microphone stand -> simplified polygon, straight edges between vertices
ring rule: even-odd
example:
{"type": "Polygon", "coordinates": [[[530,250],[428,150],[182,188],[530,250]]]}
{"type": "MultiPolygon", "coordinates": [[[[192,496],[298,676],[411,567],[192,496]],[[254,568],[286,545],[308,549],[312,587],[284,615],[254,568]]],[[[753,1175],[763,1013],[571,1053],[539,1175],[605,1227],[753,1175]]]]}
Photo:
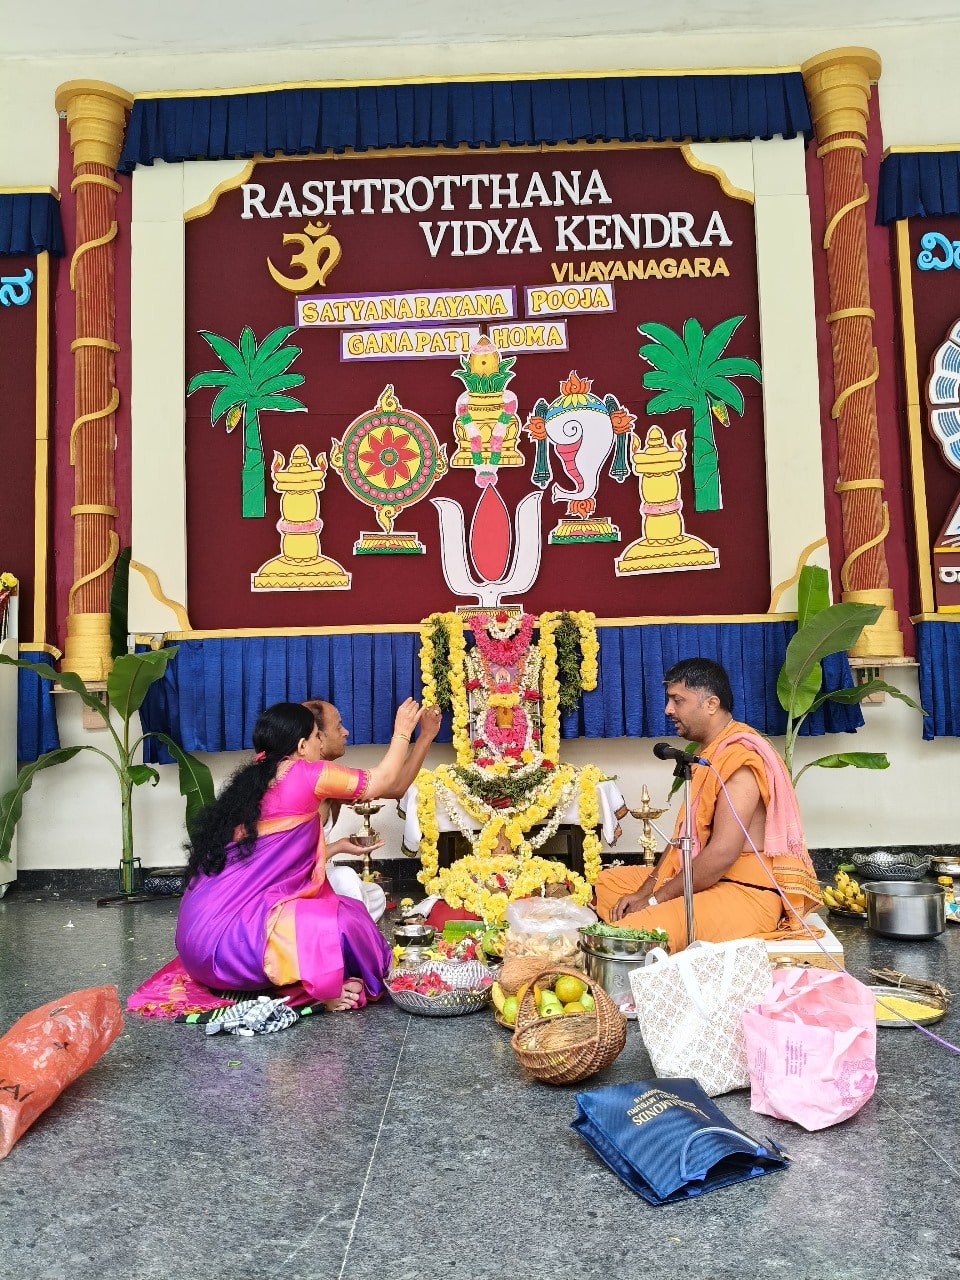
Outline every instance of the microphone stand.
{"type": "Polygon", "coordinates": [[[680,840],[680,845],[687,942],[687,947],[695,941],[692,874],[692,850],[693,838],[692,817],[690,804],[691,794],[691,779],[694,760],[683,760],[677,759],[673,776],[683,781],[684,824],[680,840]]]}

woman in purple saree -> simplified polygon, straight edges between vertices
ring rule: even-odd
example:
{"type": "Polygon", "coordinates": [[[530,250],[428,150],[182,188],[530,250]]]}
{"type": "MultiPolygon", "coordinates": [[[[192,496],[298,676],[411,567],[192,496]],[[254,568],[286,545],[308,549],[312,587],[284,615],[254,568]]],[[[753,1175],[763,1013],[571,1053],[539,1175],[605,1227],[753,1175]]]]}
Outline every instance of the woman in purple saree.
{"type": "Polygon", "coordinates": [[[392,951],[361,902],[337,896],[326,879],[324,837],[318,809],[325,798],[350,802],[382,796],[396,786],[421,709],[411,698],[398,708],[393,739],[381,762],[371,770],[355,770],[323,759],[317,727],[310,711],[298,703],[279,703],[263,712],[254,727],[255,760],[235,773],[215,802],[199,815],[191,830],[188,882],[177,919],[176,948],[183,964],[192,979],[214,989],[245,990],[268,987],[302,987],[308,997],[333,1010],[355,1008],[381,996],[392,951]]]}

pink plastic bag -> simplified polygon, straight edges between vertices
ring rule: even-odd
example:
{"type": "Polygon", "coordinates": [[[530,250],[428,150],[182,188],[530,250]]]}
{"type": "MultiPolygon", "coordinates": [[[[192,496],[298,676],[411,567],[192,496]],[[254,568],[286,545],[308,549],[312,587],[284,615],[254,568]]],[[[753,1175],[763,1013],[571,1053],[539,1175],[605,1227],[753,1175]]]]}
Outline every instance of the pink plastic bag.
{"type": "Polygon", "coordinates": [[[866,986],[845,973],[813,968],[776,969],[771,990],[761,1003],[744,1011],[743,1018],[751,1092],[751,1110],[799,1124],[810,1132],[849,1119],[871,1097],[877,1084],[875,998],[866,986]]]}
{"type": "Polygon", "coordinates": [[[95,1063],[123,1028],[123,1018],[116,986],[101,986],[73,992],[23,1015],[0,1039],[0,1158],[5,1157],[16,1142],[42,1112],[50,1106],[64,1089],[95,1063]]]}

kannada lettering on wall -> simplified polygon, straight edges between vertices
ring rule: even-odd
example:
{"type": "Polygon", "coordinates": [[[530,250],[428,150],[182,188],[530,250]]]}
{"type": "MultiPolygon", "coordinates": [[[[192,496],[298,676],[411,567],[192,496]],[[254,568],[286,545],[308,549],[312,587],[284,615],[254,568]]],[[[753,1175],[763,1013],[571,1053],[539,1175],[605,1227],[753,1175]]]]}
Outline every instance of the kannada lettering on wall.
{"type": "Polygon", "coordinates": [[[679,148],[576,151],[320,158],[259,162],[187,228],[187,438],[188,577],[193,625],[204,627],[417,621],[426,611],[473,603],[487,607],[521,596],[528,609],[557,607],[559,590],[570,604],[604,615],[760,612],[769,598],[765,470],[753,208],[725,192],[713,175],[689,168],[679,148]],[[315,613],[300,583],[260,604],[250,570],[276,557],[276,535],[267,514],[284,495],[266,484],[263,435],[281,460],[272,478],[294,466],[316,472],[321,454],[342,483],[323,487],[323,553],[319,550],[319,487],[297,535],[277,524],[282,539],[313,538],[307,559],[324,554],[347,578],[315,613]],[[241,513],[236,502],[236,455],[210,423],[241,429],[241,513]],[[414,533],[396,524],[404,508],[429,495],[414,533]],[[701,567],[695,599],[676,573],[701,567]],[[649,467],[662,446],[668,495],[649,467]],[[384,575],[385,555],[403,555],[407,570],[384,575]],[[666,538],[678,553],[673,559],[644,551],[666,538]],[[396,400],[395,424],[380,405],[384,393],[396,400]],[[224,368],[211,370],[204,343],[215,350],[224,368]],[[669,417],[686,418],[693,432],[675,431],[669,417]],[[378,529],[364,527],[363,504],[375,514],[378,529]],[[194,392],[214,388],[212,403],[194,392]]]}
{"type": "Polygon", "coordinates": [[[960,330],[954,269],[960,264],[960,218],[912,220],[909,226],[917,379],[924,401],[924,426],[920,449],[922,464],[921,494],[920,511],[925,507],[926,527],[923,531],[930,547],[934,604],[939,613],[960,613],[960,377],[960,330]]]}

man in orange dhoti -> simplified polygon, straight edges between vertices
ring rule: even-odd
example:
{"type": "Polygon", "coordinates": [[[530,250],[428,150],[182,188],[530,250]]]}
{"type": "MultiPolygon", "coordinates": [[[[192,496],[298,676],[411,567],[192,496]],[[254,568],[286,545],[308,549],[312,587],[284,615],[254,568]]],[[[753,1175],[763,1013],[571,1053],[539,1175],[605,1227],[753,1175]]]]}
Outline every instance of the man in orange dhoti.
{"type": "MultiPolygon", "coordinates": [[[[752,936],[773,937],[806,936],[799,921],[821,904],[816,876],[804,842],[794,790],[783,761],[760,734],[733,718],[731,685],[723,666],[699,657],[678,662],[665,674],[666,715],[673,720],[677,735],[700,745],[697,753],[713,766],[693,765],[691,792],[693,823],[692,871],[695,934],[698,939],[717,942],[752,936]],[[794,911],[786,909],[776,885],[784,892],[794,911]],[[745,830],[761,856],[752,851],[745,830]]],[[[631,928],[665,930],[673,953],[687,946],[682,867],[679,840],[685,826],[682,806],[675,824],[673,841],[653,870],[643,865],[604,869],[596,883],[597,911],[603,920],[631,928]]]]}

